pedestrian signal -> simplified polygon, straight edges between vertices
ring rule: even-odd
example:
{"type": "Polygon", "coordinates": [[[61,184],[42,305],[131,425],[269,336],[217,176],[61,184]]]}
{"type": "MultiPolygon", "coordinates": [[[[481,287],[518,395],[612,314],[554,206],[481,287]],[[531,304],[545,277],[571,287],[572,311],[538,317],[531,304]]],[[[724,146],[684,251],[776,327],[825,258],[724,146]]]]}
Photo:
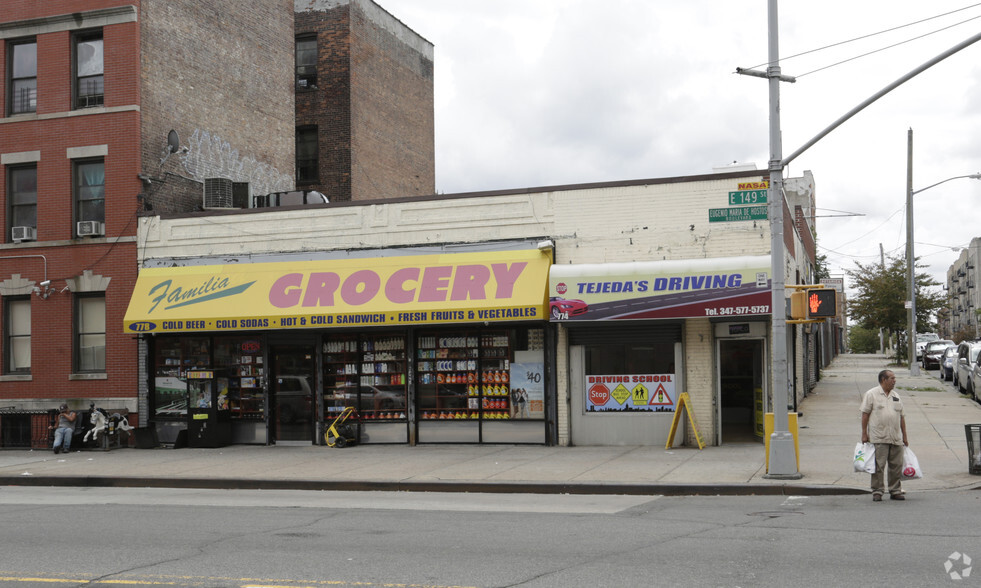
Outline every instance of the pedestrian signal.
{"type": "Polygon", "coordinates": [[[836,290],[832,288],[826,288],[822,289],[817,289],[807,290],[806,299],[807,310],[809,318],[829,318],[837,316],[836,290]]]}
{"type": "Polygon", "coordinates": [[[792,319],[799,320],[803,320],[807,318],[806,295],[805,291],[796,291],[791,293],[790,300],[790,314],[792,319]]]}

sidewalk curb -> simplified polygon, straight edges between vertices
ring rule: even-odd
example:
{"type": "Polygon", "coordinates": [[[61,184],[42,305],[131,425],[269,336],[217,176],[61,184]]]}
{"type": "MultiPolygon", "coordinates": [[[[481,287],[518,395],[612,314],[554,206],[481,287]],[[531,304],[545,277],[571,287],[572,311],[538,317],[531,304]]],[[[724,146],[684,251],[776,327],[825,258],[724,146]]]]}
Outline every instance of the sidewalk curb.
{"type": "Polygon", "coordinates": [[[429,492],[480,493],[524,493],[537,494],[707,496],[770,495],[785,496],[856,495],[869,494],[870,490],[851,487],[797,484],[657,484],[535,483],[522,482],[506,483],[481,482],[399,481],[392,482],[301,480],[269,480],[222,478],[186,478],[174,479],[96,476],[0,476],[0,486],[18,486],[119,487],[204,489],[351,491],[429,492]]]}

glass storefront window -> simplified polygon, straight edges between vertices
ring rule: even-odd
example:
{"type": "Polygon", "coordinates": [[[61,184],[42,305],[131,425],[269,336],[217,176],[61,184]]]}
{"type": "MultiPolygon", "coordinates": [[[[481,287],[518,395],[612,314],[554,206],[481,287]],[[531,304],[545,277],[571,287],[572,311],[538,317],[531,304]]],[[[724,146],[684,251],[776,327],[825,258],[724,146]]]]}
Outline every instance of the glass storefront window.
{"type": "Polygon", "coordinates": [[[474,330],[423,332],[418,336],[416,356],[418,415],[420,420],[501,420],[524,419],[539,420],[544,418],[544,329],[482,329],[474,330]]]}
{"type": "Polygon", "coordinates": [[[261,339],[254,337],[232,336],[228,337],[215,337],[214,342],[214,366],[218,396],[219,409],[226,405],[232,420],[264,420],[266,402],[264,390],[267,375],[266,367],[263,363],[263,352],[261,339]]]}
{"type": "Polygon", "coordinates": [[[188,405],[186,376],[187,370],[210,369],[210,350],[209,339],[205,337],[191,337],[187,338],[160,338],[156,340],[153,406],[153,413],[156,418],[186,418],[188,405]]]}
{"type": "Polygon", "coordinates": [[[362,421],[407,422],[407,389],[406,338],[403,333],[388,333],[370,334],[330,334],[324,340],[323,385],[324,421],[330,423],[348,406],[355,407],[362,421]]]}

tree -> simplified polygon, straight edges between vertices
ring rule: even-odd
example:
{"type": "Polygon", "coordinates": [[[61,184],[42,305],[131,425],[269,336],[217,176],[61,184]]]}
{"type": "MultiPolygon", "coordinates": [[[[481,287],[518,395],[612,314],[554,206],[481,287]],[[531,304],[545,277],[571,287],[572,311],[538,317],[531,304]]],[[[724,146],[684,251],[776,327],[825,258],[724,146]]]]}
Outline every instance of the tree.
{"type": "Polygon", "coordinates": [[[828,264],[827,255],[823,254],[816,254],[815,261],[815,272],[818,284],[823,279],[831,277],[828,269],[828,264]]]}
{"type": "MultiPolygon", "coordinates": [[[[883,327],[891,332],[906,332],[908,313],[905,304],[908,289],[905,256],[887,258],[887,264],[863,264],[856,262],[856,269],[847,271],[851,283],[858,292],[849,299],[848,314],[859,327],[876,330],[883,327]]],[[[942,285],[924,273],[916,273],[915,278],[916,314],[916,332],[932,331],[931,318],[937,310],[945,305],[945,299],[941,291],[930,289],[942,285]]],[[[904,338],[900,338],[899,357],[906,357],[902,343],[904,338]]]]}
{"type": "Polygon", "coordinates": [[[856,325],[851,327],[848,332],[849,338],[849,350],[853,353],[877,353],[880,344],[878,331],[864,328],[856,325]]]}

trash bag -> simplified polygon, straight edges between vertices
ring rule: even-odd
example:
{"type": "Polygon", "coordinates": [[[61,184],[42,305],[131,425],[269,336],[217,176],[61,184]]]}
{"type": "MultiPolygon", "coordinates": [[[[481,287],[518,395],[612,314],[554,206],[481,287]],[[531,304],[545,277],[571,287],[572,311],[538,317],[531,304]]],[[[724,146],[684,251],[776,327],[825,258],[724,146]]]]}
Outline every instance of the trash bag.
{"type": "Polygon", "coordinates": [[[875,446],[871,443],[865,443],[857,442],[855,448],[853,455],[853,467],[855,472],[863,472],[871,474],[875,472],[875,446]]]}

